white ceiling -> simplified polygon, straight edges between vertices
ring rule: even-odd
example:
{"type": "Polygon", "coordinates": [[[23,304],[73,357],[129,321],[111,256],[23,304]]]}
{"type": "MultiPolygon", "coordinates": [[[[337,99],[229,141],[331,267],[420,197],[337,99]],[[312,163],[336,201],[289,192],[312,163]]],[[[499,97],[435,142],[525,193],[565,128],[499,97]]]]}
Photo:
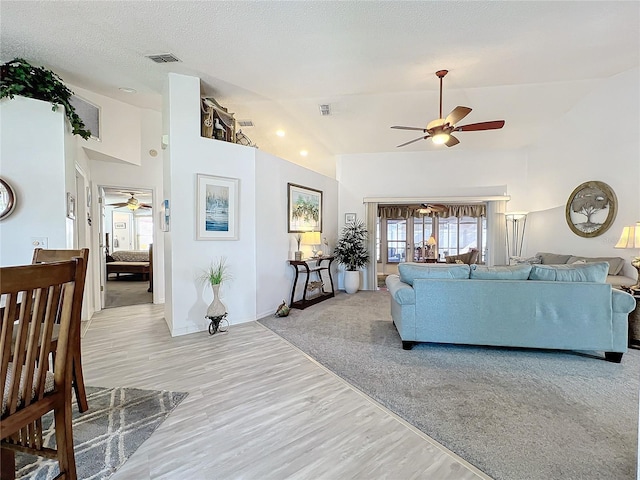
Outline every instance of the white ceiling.
{"type": "MultiPolygon", "coordinates": [[[[0,6],[0,59],[3,63],[17,56],[55,70],[66,82],[142,107],[161,110],[161,93],[168,71],[201,77],[205,93],[214,97],[240,119],[251,119],[256,126],[242,131],[263,150],[298,162],[300,149],[309,150],[309,161],[324,161],[333,154],[395,151],[395,146],[418,136],[414,132],[391,130],[390,125],[422,126],[438,116],[438,79],[433,73],[441,68],[451,71],[444,80],[444,114],[460,104],[474,109],[461,124],[500,119],[507,120],[503,130],[458,133],[461,144],[454,149],[518,148],[534,142],[544,124],[563,114],[603,80],[640,65],[640,2],[517,1],[341,2],[153,1],[1,1],[0,6]],[[171,52],[183,63],[156,65],[144,55],[171,52]],[[333,116],[320,117],[318,104],[332,105],[333,116]],[[123,94],[117,87],[135,87],[137,94],[123,94]],[[274,134],[279,127],[288,132],[283,139],[274,134]]],[[[402,151],[422,151],[438,148],[425,141],[403,147],[402,151]]]]}

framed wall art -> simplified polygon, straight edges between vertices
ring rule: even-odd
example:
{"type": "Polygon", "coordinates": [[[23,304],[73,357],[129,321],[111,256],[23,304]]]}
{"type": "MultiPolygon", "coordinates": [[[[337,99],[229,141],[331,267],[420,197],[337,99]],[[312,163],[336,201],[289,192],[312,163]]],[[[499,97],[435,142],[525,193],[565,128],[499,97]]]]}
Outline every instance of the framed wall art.
{"type": "Polygon", "coordinates": [[[357,213],[345,213],[345,224],[352,223],[356,222],[357,217],[356,214],[357,213]]]}
{"type": "Polygon", "coordinates": [[[617,199],[613,190],[605,183],[598,181],[588,181],[575,188],[569,197],[565,209],[566,220],[569,227],[576,235],[587,238],[599,236],[607,231],[615,219],[617,211],[617,199]]]}
{"type": "Polygon", "coordinates": [[[288,183],[288,232],[293,233],[315,231],[322,232],[322,209],[323,205],[322,198],[322,191],[295,184],[288,183]]]}
{"type": "Polygon", "coordinates": [[[197,174],[196,200],[197,204],[196,225],[196,240],[238,240],[239,202],[239,179],[197,174]]]}

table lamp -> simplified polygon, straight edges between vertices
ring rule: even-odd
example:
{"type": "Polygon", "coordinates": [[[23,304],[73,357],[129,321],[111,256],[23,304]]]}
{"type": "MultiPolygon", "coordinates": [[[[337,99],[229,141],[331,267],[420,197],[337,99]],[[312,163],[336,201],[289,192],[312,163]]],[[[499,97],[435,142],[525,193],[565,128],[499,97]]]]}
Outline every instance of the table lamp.
{"type": "Polygon", "coordinates": [[[432,234],[428,239],[426,243],[427,243],[427,253],[426,258],[432,259],[436,258],[435,252],[436,248],[436,243],[437,243],[435,238],[432,234]]]}
{"type": "Polygon", "coordinates": [[[321,244],[321,232],[304,232],[302,235],[302,245],[311,245],[312,247],[313,256],[316,257],[318,250],[316,247],[321,244]]]}
{"type": "MultiPolygon", "coordinates": [[[[640,250],[640,222],[637,222],[635,226],[625,226],[618,242],[614,248],[620,248],[640,250]]],[[[631,290],[640,291],[640,257],[634,257],[631,263],[638,273],[638,278],[636,284],[630,287],[631,290]]]]}

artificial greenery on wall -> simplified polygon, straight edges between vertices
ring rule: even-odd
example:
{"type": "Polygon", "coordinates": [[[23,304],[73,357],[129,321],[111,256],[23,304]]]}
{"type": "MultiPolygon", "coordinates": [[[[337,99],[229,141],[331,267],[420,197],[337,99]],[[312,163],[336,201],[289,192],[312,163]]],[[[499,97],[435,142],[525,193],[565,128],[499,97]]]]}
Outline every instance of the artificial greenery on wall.
{"type": "Polygon", "coordinates": [[[42,67],[33,66],[23,59],[17,58],[0,66],[0,98],[7,97],[11,99],[16,95],[52,102],[52,110],[57,110],[59,104],[64,106],[66,115],[72,127],[72,133],[86,139],[91,136],[91,132],[85,128],[84,123],[76,113],[74,108],[70,103],[70,99],[73,93],[62,81],[60,77],[53,72],[42,67]]]}

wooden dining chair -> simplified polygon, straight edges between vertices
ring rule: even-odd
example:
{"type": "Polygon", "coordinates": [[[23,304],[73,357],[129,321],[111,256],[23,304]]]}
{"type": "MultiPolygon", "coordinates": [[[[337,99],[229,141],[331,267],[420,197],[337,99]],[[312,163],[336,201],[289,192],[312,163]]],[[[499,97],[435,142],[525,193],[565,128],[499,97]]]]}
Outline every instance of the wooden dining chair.
{"type": "MultiPolygon", "coordinates": [[[[79,305],[74,305],[74,310],[72,313],[77,320],[73,323],[77,329],[73,336],[74,340],[77,344],[74,349],[73,368],[73,380],[72,384],[75,391],[78,408],[81,413],[88,411],[88,404],[85,387],[82,367],[81,350],[81,339],[80,330],[81,326],[82,298],[79,305]]],[[[56,262],[69,260],[75,257],[79,257],[83,258],[83,270],[80,276],[76,280],[76,287],[82,297],[84,292],[87,264],[88,266],[89,248],[77,249],[48,249],[36,248],[33,253],[32,264],[56,262]]],[[[58,327],[54,327],[54,331],[53,340],[51,346],[51,351],[54,352],[56,347],[58,327]]]]}
{"type": "Polygon", "coordinates": [[[74,338],[77,317],[73,315],[74,309],[83,301],[76,288],[76,280],[82,277],[85,266],[82,257],[77,257],[70,261],[33,265],[0,268],[0,309],[2,313],[0,340],[0,380],[1,390],[0,442],[1,457],[0,472],[2,480],[15,478],[15,451],[22,451],[45,457],[58,458],[61,479],[76,480],[76,473],[72,429],[72,368],[75,349],[77,345],[74,338]],[[49,411],[54,413],[56,449],[43,446],[42,416],[49,411]],[[50,349],[40,347],[48,346],[53,339],[53,333],[55,325],[60,325],[56,346],[53,372],[49,367],[50,349]]]}

